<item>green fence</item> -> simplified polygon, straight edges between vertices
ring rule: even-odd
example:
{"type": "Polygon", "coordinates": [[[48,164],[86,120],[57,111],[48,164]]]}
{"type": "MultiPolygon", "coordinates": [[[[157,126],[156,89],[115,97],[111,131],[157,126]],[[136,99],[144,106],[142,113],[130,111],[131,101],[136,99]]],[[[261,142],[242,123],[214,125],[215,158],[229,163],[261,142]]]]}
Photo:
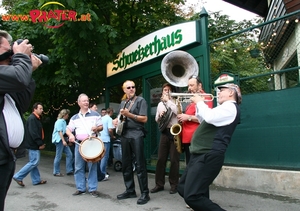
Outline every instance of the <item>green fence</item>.
{"type": "Polygon", "coordinates": [[[234,74],[239,76],[239,81],[243,96],[243,100],[241,106],[241,122],[238,126],[235,132],[227,152],[225,161],[226,165],[300,170],[300,120],[299,122],[300,112],[299,108],[300,100],[299,94],[300,92],[299,80],[300,62],[300,23],[295,14],[299,14],[300,11],[272,20],[242,31],[210,42],[211,50],[212,74],[216,75],[224,71],[234,74]],[[216,69],[216,63],[220,61],[220,54],[233,63],[227,62],[229,69],[216,69]],[[245,44],[243,39],[249,37],[256,29],[259,33],[258,37],[254,40],[245,44]]]}

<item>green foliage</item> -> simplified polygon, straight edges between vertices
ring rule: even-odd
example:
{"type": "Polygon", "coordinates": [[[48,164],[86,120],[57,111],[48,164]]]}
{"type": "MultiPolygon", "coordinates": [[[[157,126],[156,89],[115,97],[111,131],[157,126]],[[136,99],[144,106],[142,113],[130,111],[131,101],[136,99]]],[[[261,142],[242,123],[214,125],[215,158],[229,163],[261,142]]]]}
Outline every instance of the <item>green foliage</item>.
{"type": "Polygon", "coordinates": [[[64,107],[74,106],[78,95],[83,92],[87,94],[91,97],[95,97],[100,95],[106,85],[106,64],[110,61],[124,48],[131,43],[144,36],[152,32],[175,23],[182,22],[183,18],[176,15],[178,11],[178,4],[185,3],[181,0],[171,1],[152,0],[154,1],[132,1],[122,0],[118,1],[110,0],[88,0],[84,1],[66,0],[59,1],[64,7],[54,4],[50,4],[42,8],[43,4],[50,2],[46,0],[35,1],[31,0],[26,1],[16,0],[9,1],[5,0],[3,2],[9,14],[16,14],[29,15],[31,10],[42,10],[48,12],[51,10],[60,9],[74,10],[77,14],[77,19],[90,16],[90,21],[76,21],[78,22],[59,21],[52,19],[44,23],[28,21],[12,21],[2,22],[2,28],[10,33],[15,38],[29,39],[34,46],[34,52],[38,54],[42,53],[47,55],[50,60],[49,64],[39,68],[33,74],[37,87],[33,102],[38,101],[43,102],[45,112],[50,111],[49,115],[53,114],[59,109],[64,107]],[[60,24],[64,23],[63,27],[55,28],[46,27],[60,24]]]}
{"type": "MultiPolygon", "coordinates": [[[[226,15],[221,15],[220,12],[215,12],[209,16],[208,20],[210,47],[211,77],[213,81],[223,72],[229,72],[239,76],[240,78],[253,76],[270,71],[267,69],[259,43],[257,42],[259,33],[259,29],[255,29],[243,33],[234,35],[237,32],[244,30],[260,23],[263,20],[257,19],[246,21],[246,20],[239,22],[232,20],[226,15]],[[249,52],[254,49],[259,50],[260,54],[258,54],[256,58],[253,58],[249,52]]],[[[266,83],[266,79],[260,79],[261,81],[257,80],[249,82],[246,86],[251,87],[252,92],[258,90],[265,89],[266,83]]],[[[200,14],[196,14],[190,19],[197,19],[200,14]]],[[[245,90],[250,90],[250,89],[242,89],[245,90]]]]}

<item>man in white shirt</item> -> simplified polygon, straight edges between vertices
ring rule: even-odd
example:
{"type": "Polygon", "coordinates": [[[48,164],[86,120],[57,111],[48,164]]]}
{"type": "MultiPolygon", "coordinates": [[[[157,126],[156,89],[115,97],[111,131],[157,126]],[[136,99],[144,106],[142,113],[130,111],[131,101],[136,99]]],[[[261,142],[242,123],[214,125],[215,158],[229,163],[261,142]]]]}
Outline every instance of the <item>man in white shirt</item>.
{"type": "Polygon", "coordinates": [[[218,96],[218,100],[219,106],[212,109],[207,106],[204,102],[205,98],[200,95],[196,95],[190,98],[192,102],[196,103],[196,116],[201,124],[196,130],[193,135],[190,148],[191,156],[190,161],[183,174],[178,185],[178,192],[184,199],[187,204],[194,210],[209,210],[220,211],[225,210],[209,199],[209,187],[219,173],[223,165],[226,151],[231,139],[233,133],[237,125],[240,121],[240,110],[239,105],[242,99],[240,88],[234,84],[226,84],[218,87],[219,91],[218,96]]]}

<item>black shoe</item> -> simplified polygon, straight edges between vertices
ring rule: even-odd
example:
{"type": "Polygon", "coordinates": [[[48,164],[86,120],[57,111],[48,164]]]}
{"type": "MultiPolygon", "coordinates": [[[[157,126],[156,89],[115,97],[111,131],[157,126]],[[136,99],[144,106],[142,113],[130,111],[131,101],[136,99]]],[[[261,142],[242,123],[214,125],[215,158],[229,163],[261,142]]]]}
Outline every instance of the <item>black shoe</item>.
{"type": "Polygon", "coordinates": [[[123,193],[118,195],[117,198],[118,200],[130,198],[136,198],[137,196],[135,191],[131,192],[124,191],[126,192],[123,193]]]}
{"type": "Polygon", "coordinates": [[[69,175],[67,176],[74,175],[74,173],[72,172],[70,172],[66,174],[69,175]]]}
{"type": "Polygon", "coordinates": [[[89,193],[91,194],[90,195],[96,198],[99,197],[100,193],[97,191],[93,191],[89,193]]]}
{"type": "Polygon", "coordinates": [[[142,193],[141,197],[138,199],[137,204],[141,204],[139,205],[146,204],[150,199],[149,194],[142,193]]]}
{"type": "Polygon", "coordinates": [[[177,193],[177,189],[172,187],[169,192],[171,194],[176,194],[177,193]]]}
{"type": "Polygon", "coordinates": [[[160,191],[163,191],[164,189],[164,187],[155,186],[154,188],[149,191],[152,193],[156,193],[160,191]]]}

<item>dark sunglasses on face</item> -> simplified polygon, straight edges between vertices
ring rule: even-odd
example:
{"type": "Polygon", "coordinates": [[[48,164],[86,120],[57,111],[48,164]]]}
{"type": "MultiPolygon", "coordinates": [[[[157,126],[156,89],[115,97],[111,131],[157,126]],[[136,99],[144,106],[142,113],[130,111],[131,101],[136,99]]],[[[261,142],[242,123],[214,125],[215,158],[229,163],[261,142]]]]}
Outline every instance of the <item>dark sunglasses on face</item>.
{"type": "Polygon", "coordinates": [[[134,89],[136,87],[134,86],[130,86],[125,88],[129,89],[134,89]]]}

